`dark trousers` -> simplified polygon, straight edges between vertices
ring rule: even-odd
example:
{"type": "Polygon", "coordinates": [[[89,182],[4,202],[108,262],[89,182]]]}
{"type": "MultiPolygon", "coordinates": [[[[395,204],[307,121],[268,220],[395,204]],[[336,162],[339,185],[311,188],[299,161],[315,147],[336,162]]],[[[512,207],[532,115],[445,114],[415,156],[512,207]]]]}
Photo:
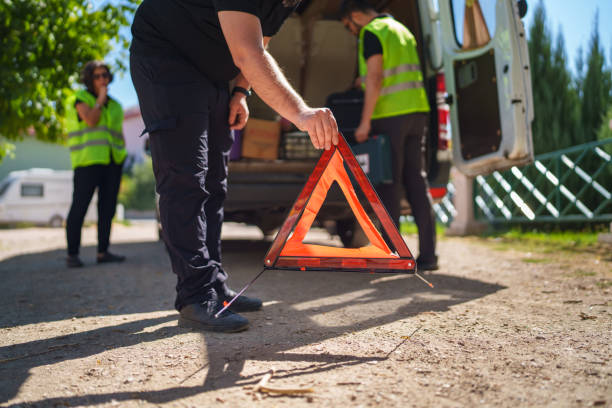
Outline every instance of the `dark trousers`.
{"type": "Polygon", "coordinates": [[[111,163],[107,165],[93,165],[75,168],[73,178],[73,193],[72,202],[66,224],[66,231],[69,256],[78,255],[81,241],[81,232],[85,216],[94,193],[97,188],[98,194],[98,253],[103,253],[108,250],[112,219],[114,217],[117,203],[117,197],[120,185],[122,170],[122,164],[111,163]]]}
{"type": "Polygon", "coordinates": [[[435,256],[436,241],[435,222],[425,167],[425,153],[428,117],[427,113],[415,113],[374,120],[372,121],[371,134],[388,134],[391,143],[393,183],[376,185],[376,190],[394,222],[399,226],[400,210],[400,200],[404,193],[411,207],[412,213],[418,228],[419,242],[419,257],[424,261],[432,261],[435,256]]]}
{"type": "Polygon", "coordinates": [[[145,125],[150,137],[150,145],[157,192],[160,196],[159,208],[164,240],[168,250],[173,271],[177,276],[177,294],[175,306],[178,310],[187,305],[208,300],[226,290],[225,281],[227,277],[221,266],[221,231],[223,219],[223,205],[227,191],[227,169],[230,149],[233,139],[228,123],[229,92],[227,83],[213,83],[184,61],[131,55],[131,74],[138,96],[145,125]]]}

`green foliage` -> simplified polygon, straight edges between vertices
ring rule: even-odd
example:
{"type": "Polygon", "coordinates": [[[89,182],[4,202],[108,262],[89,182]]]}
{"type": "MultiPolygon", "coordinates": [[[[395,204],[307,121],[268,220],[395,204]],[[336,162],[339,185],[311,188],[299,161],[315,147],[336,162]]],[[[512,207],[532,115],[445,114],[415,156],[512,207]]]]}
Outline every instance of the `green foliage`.
{"type": "Polygon", "coordinates": [[[11,143],[6,142],[2,140],[0,140],[0,164],[5,157],[13,158],[14,156],[15,145],[11,143]]]}
{"type": "Polygon", "coordinates": [[[596,140],[598,130],[602,123],[603,116],[606,112],[608,107],[612,101],[612,71],[606,65],[604,52],[601,46],[598,29],[598,13],[596,13],[592,30],[587,59],[587,68],[583,84],[582,112],[581,113],[584,132],[585,142],[596,140]]]}
{"type": "MultiPolygon", "coordinates": [[[[414,235],[418,234],[418,229],[415,223],[412,221],[403,220],[405,221],[400,222],[400,230],[401,234],[410,235],[414,235]]],[[[445,236],[446,227],[442,224],[436,223],[436,233],[439,238],[445,236]]]]}
{"type": "MultiPolygon", "coordinates": [[[[0,0],[0,91],[0,135],[10,140],[17,140],[29,129],[33,129],[38,137],[44,140],[56,141],[61,139],[61,126],[62,104],[74,84],[83,65],[89,60],[102,58],[110,52],[114,41],[126,48],[127,40],[119,34],[120,27],[128,24],[127,16],[134,12],[138,0],[119,0],[96,7],[89,0],[0,0]]],[[[3,141],[0,145],[0,157],[4,156],[3,141]]],[[[123,68],[121,60],[114,63],[123,68]]]]}
{"type": "Polygon", "coordinates": [[[611,103],[606,114],[602,116],[602,121],[598,131],[597,132],[597,140],[603,140],[607,139],[612,138],[612,103],[611,103]]]}
{"type": "Polygon", "coordinates": [[[576,75],[572,76],[567,59],[563,35],[559,32],[554,42],[547,22],[545,8],[541,0],[536,7],[532,24],[529,28],[529,44],[535,116],[533,127],[533,134],[535,153],[539,154],[593,141],[602,122],[602,116],[612,103],[612,71],[606,64],[605,56],[599,39],[598,22],[598,12],[595,15],[585,60],[582,46],[578,51],[576,62],[576,75]]]}
{"type": "Polygon", "coordinates": [[[126,209],[145,211],[155,209],[155,183],[151,160],[148,157],[145,162],[134,166],[131,173],[123,175],[118,201],[124,205],[126,209]]]}
{"type": "Polygon", "coordinates": [[[531,68],[535,116],[533,126],[534,149],[537,154],[560,149],[581,143],[580,113],[579,109],[580,103],[579,95],[567,66],[564,38],[560,31],[554,44],[548,26],[544,7],[541,1],[534,11],[534,19],[529,31],[529,49],[531,68]]]}

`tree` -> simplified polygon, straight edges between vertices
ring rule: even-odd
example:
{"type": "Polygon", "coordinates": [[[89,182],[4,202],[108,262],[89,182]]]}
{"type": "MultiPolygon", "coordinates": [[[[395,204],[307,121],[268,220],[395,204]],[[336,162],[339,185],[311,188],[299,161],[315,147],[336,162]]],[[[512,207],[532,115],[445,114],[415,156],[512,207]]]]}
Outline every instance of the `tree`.
{"type": "Polygon", "coordinates": [[[535,116],[533,124],[533,132],[534,146],[536,154],[542,153],[574,145],[579,132],[579,96],[577,92],[570,72],[567,68],[567,61],[564,39],[560,29],[553,46],[552,35],[548,27],[544,5],[541,0],[536,7],[532,24],[529,28],[529,52],[530,56],[535,116]]]}
{"type": "Polygon", "coordinates": [[[607,112],[602,119],[603,119],[599,129],[597,133],[597,140],[603,140],[607,139],[612,138],[612,103],[607,112]]]}
{"type": "Polygon", "coordinates": [[[586,64],[586,71],[582,85],[582,110],[581,114],[585,142],[596,140],[597,134],[602,122],[603,117],[606,113],[608,106],[612,101],[612,71],[606,67],[605,60],[605,55],[600,43],[598,25],[600,13],[596,12],[590,40],[588,54],[586,64]]]}
{"type": "MultiPolygon", "coordinates": [[[[134,12],[138,0],[118,0],[95,8],[89,0],[0,0],[0,91],[0,135],[9,140],[18,140],[29,129],[33,129],[37,137],[44,140],[56,141],[62,137],[61,116],[63,112],[63,104],[77,78],[83,64],[92,59],[101,59],[111,51],[113,43],[127,48],[127,41],[119,32],[120,27],[128,24],[128,16],[134,12]]],[[[7,142],[0,140],[0,161],[6,152],[7,142]]],[[[122,68],[121,60],[117,59],[114,63],[122,68]]]]}

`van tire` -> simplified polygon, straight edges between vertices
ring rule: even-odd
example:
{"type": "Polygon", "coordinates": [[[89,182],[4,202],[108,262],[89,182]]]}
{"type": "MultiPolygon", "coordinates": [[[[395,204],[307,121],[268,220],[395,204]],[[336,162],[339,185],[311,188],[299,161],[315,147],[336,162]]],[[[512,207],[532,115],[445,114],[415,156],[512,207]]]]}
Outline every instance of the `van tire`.
{"type": "Polygon", "coordinates": [[[58,228],[63,227],[64,223],[64,218],[59,215],[54,215],[49,221],[48,225],[53,228],[58,228]]]}

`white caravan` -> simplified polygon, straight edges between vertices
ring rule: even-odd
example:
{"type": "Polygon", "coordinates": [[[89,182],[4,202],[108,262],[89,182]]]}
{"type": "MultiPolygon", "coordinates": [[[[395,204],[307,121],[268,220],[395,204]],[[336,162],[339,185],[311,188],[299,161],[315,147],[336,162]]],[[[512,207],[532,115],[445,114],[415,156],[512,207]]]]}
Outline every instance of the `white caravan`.
{"type": "MultiPolygon", "coordinates": [[[[59,227],[63,226],[68,214],[72,199],[73,184],[72,180],[73,172],[69,170],[58,170],[34,168],[28,170],[12,171],[5,179],[0,182],[0,223],[15,223],[22,222],[48,225],[54,227],[59,227]]],[[[85,218],[86,221],[97,221],[97,195],[94,195],[85,218]]]]}

